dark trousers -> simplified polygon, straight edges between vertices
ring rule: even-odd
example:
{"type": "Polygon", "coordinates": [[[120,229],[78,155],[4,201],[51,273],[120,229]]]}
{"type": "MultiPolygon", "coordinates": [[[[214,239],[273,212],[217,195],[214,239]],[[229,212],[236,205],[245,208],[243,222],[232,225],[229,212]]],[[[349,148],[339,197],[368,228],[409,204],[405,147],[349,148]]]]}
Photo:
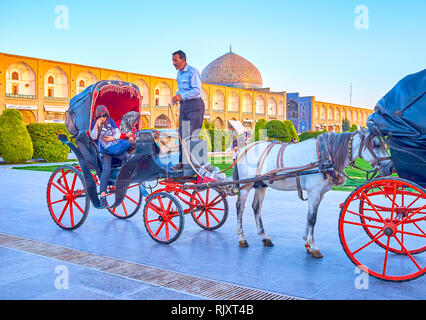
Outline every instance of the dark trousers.
{"type": "Polygon", "coordinates": [[[100,179],[100,192],[106,192],[109,180],[111,174],[112,156],[104,153],[102,159],[102,173],[100,179]]]}
{"type": "Polygon", "coordinates": [[[112,156],[105,153],[104,153],[102,157],[102,171],[100,179],[100,192],[106,192],[111,175],[113,159],[115,159],[115,161],[120,160],[122,164],[123,164],[126,158],[126,153],[120,156],[112,156]]]}
{"type": "MultiPolygon", "coordinates": [[[[190,145],[188,137],[193,135],[194,131],[201,129],[202,127],[204,117],[205,107],[204,101],[201,98],[191,99],[192,100],[182,101],[180,104],[179,129],[179,134],[182,139],[186,139],[187,142],[186,145],[189,148],[190,145]]],[[[179,148],[179,162],[183,163],[182,158],[182,143],[180,143],[179,148]]],[[[198,139],[198,135],[193,138],[198,139]]]]}

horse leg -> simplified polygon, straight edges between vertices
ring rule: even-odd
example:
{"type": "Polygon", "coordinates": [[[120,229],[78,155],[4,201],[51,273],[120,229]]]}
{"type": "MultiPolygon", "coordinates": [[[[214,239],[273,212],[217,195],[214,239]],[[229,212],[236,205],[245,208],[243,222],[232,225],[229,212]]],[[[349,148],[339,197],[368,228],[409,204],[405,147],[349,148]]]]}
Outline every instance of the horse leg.
{"type": "Polygon", "coordinates": [[[308,193],[308,207],[307,222],[304,236],[302,237],[305,241],[305,245],[307,253],[311,254],[313,258],[321,258],[323,257],[320,251],[316,245],[314,241],[314,229],[317,217],[317,213],[319,205],[323,197],[324,193],[314,192],[310,192],[312,193],[308,193]]]}
{"type": "Polygon", "coordinates": [[[254,199],[252,205],[253,210],[257,227],[258,233],[262,238],[263,245],[266,247],[270,247],[274,246],[270,239],[266,235],[263,226],[263,224],[261,216],[261,211],[263,202],[266,192],[267,186],[262,182],[258,184],[255,183],[254,188],[255,186],[255,192],[254,199]]]}
{"type": "Polygon", "coordinates": [[[245,204],[250,191],[252,187],[250,185],[240,190],[236,204],[237,218],[237,232],[239,239],[239,246],[242,247],[247,247],[249,246],[247,240],[246,240],[243,232],[242,219],[243,213],[245,208],[245,204]]]}

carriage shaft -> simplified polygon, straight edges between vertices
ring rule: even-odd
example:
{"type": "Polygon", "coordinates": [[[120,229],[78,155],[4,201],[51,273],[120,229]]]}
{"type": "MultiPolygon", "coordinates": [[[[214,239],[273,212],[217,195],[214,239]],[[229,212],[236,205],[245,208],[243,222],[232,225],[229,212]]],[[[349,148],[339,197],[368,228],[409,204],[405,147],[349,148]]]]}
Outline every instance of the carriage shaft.
{"type": "Polygon", "coordinates": [[[229,181],[224,181],[212,182],[200,184],[194,184],[182,185],[183,189],[193,189],[200,190],[214,187],[218,187],[239,184],[245,184],[257,182],[262,181],[267,181],[272,184],[275,181],[284,180],[288,178],[293,178],[299,176],[321,173],[324,172],[319,169],[313,169],[309,170],[297,172],[293,172],[277,174],[271,174],[263,176],[259,176],[251,178],[229,181]]]}

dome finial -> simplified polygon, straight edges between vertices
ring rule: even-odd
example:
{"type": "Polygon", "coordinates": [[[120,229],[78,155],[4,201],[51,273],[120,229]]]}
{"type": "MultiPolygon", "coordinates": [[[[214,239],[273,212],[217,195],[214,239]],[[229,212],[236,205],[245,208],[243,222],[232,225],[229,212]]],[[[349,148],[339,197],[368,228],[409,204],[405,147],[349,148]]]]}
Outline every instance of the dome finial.
{"type": "Polygon", "coordinates": [[[232,52],[232,44],[230,44],[230,52],[232,52]]]}

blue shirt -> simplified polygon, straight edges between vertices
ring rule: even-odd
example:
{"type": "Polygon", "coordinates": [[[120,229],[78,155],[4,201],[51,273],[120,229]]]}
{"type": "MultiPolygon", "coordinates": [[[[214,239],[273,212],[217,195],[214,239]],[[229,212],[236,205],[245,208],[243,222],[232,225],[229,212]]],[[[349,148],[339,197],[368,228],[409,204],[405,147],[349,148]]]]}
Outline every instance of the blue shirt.
{"type": "Polygon", "coordinates": [[[201,98],[203,97],[201,85],[201,79],[199,71],[195,68],[187,64],[183,70],[179,70],[177,76],[177,80],[178,88],[177,95],[179,94],[183,101],[196,98],[201,98]]]}

